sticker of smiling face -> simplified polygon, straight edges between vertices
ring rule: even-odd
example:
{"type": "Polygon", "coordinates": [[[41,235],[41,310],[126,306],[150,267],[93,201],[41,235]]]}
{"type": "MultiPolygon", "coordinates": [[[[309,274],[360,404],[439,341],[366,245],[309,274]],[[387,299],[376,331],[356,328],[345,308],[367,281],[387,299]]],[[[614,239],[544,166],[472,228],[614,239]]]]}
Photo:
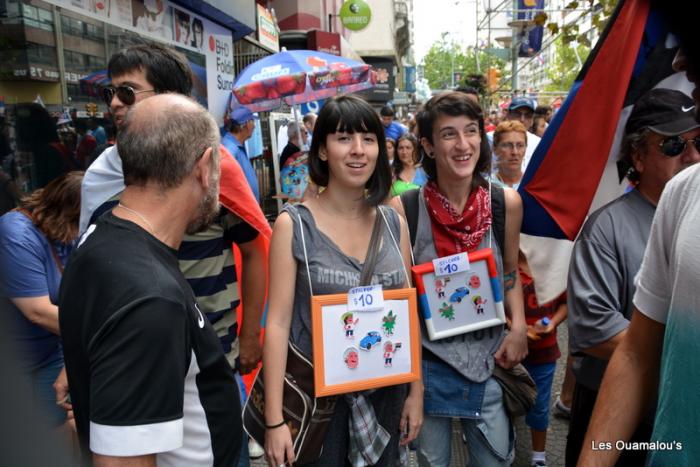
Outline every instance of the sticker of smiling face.
{"type": "Polygon", "coordinates": [[[345,350],[343,355],[343,359],[346,365],[350,369],[354,369],[358,367],[359,361],[359,354],[357,349],[353,347],[350,347],[345,350]]]}
{"type": "Polygon", "coordinates": [[[470,288],[474,289],[478,289],[481,285],[481,281],[478,275],[472,275],[469,280],[468,284],[470,288]]]}

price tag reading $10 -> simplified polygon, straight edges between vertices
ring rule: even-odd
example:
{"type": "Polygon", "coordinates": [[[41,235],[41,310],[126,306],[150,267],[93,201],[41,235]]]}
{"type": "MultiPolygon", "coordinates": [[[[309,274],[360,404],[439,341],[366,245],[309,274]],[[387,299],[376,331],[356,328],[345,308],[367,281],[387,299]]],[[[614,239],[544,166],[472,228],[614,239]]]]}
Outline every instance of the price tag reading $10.
{"type": "Polygon", "coordinates": [[[361,286],[350,289],[348,293],[348,311],[378,311],[384,309],[384,301],[382,287],[381,285],[374,285],[370,286],[361,286]]]}
{"type": "Polygon", "coordinates": [[[469,271],[470,265],[467,253],[462,252],[454,255],[433,259],[433,264],[436,278],[437,277],[452,275],[460,272],[469,271]]]}

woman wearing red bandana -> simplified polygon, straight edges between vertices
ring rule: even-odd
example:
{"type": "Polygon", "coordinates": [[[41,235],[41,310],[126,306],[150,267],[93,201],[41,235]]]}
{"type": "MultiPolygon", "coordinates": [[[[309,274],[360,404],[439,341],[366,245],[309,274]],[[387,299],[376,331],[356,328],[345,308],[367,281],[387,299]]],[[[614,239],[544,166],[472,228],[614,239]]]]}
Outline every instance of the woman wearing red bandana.
{"type": "Polygon", "coordinates": [[[510,368],[520,362],[527,354],[526,327],[521,289],[517,272],[522,203],[517,192],[509,188],[490,187],[483,175],[489,173],[491,154],[484,130],[483,114],[479,106],[461,93],[453,92],[434,96],[417,118],[424,152],[423,166],[429,180],[419,193],[417,227],[413,248],[416,264],[421,264],[440,257],[489,247],[493,248],[505,293],[505,306],[513,327],[507,332],[502,325],[432,342],[423,331],[423,371],[425,390],[424,404],[425,418],[418,440],[418,465],[437,467],[450,465],[451,417],[459,418],[468,443],[469,465],[488,466],[507,466],[512,462],[514,441],[513,430],[503,405],[501,387],[492,376],[494,365],[510,368]],[[505,256],[501,251],[491,232],[492,218],[490,191],[505,190],[505,256]]]}

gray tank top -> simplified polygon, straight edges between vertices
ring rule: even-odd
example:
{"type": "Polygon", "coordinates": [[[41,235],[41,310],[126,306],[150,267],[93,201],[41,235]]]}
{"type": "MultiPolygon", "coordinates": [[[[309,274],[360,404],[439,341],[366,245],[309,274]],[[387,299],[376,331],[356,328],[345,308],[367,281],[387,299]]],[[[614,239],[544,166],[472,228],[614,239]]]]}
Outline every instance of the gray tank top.
{"type": "MultiPolygon", "coordinates": [[[[311,299],[300,229],[303,228],[312,286],[314,295],[345,293],[351,288],[358,286],[363,264],[356,259],[345,255],[330,238],[318,230],[312,214],[305,206],[299,204],[294,206],[286,205],[283,210],[289,214],[294,224],[292,252],[297,264],[292,321],[290,331],[290,340],[308,356],[312,357],[311,324],[311,315],[310,311],[311,299]]],[[[394,243],[386,226],[382,231],[380,247],[374,272],[372,276],[372,284],[381,284],[384,289],[392,289],[403,288],[406,282],[406,277],[401,256],[394,243]]],[[[400,242],[400,223],[397,212],[389,207],[381,206],[396,242],[400,242]]]]}
{"type": "MultiPolygon", "coordinates": [[[[482,382],[489,378],[493,371],[494,363],[493,355],[499,346],[504,334],[504,326],[501,325],[435,341],[430,341],[423,321],[421,318],[422,336],[422,342],[424,347],[457,370],[468,379],[474,382],[482,382]]],[[[430,218],[428,213],[422,187],[419,197],[418,219],[415,244],[413,250],[416,264],[421,264],[429,262],[438,257],[434,244],[430,218]]],[[[501,253],[494,238],[491,244],[497,266],[501,288],[503,291],[503,273],[501,253]]],[[[489,238],[493,236],[492,232],[487,232],[478,248],[489,248],[489,238]]]]}

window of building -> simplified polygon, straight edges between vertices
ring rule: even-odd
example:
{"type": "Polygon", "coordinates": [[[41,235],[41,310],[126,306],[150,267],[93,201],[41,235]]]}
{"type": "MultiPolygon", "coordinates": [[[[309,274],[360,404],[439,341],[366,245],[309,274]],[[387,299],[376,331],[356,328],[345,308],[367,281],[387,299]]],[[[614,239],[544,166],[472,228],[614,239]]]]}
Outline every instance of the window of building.
{"type": "Polygon", "coordinates": [[[79,102],[88,100],[87,96],[81,92],[79,84],[67,83],[67,93],[72,102],[79,102]]]}
{"type": "Polygon", "coordinates": [[[29,19],[33,20],[38,21],[38,8],[30,5],[24,4],[23,5],[23,16],[25,19],[29,19]]]}
{"type": "Polygon", "coordinates": [[[16,0],[0,0],[0,17],[4,6],[4,18],[14,18],[20,16],[21,7],[21,3],[16,0]]]}
{"type": "Polygon", "coordinates": [[[104,30],[103,26],[89,23],[85,23],[85,35],[89,38],[95,40],[102,40],[104,37],[104,30]]]}
{"type": "Polygon", "coordinates": [[[30,63],[37,64],[57,65],[56,56],[54,47],[28,42],[27,45],[27,58],[30,63]]]}
{"type": "Polygon", "coordinates": [[[83,21],[70,17],[61,15],[61,24],[63,33],[66,34],[81,37],[84,35],[83,26],[83,21]]]}
{"type": "Polygon", "coordinates": [[[76,52],[68,50],[63,50],[64,57],[65,67],[74,70],[79,71],[83,69],[85,64],[83,54],[76,52]]]}
{"type": "Polygon", "coordinates": [[[91,23],[67,16],[61,15],[61,21],[62,29],[64,34],[101,41],[104,37],[104,26],[91,23]]]}
{"type": "Polygon", "coordinates": [[[51,11],[30,5],[22,4],[22,13],[25,25],[42,29],[49,31],[53,31],[53,15],[51,11]]]}
{"type": "Polygon", "coordinates": [[[85,64],[88,72],[97,71],[106,68],[106,61],[103,57],[99,57],[90,55],[85,55],[85,64]]]}

